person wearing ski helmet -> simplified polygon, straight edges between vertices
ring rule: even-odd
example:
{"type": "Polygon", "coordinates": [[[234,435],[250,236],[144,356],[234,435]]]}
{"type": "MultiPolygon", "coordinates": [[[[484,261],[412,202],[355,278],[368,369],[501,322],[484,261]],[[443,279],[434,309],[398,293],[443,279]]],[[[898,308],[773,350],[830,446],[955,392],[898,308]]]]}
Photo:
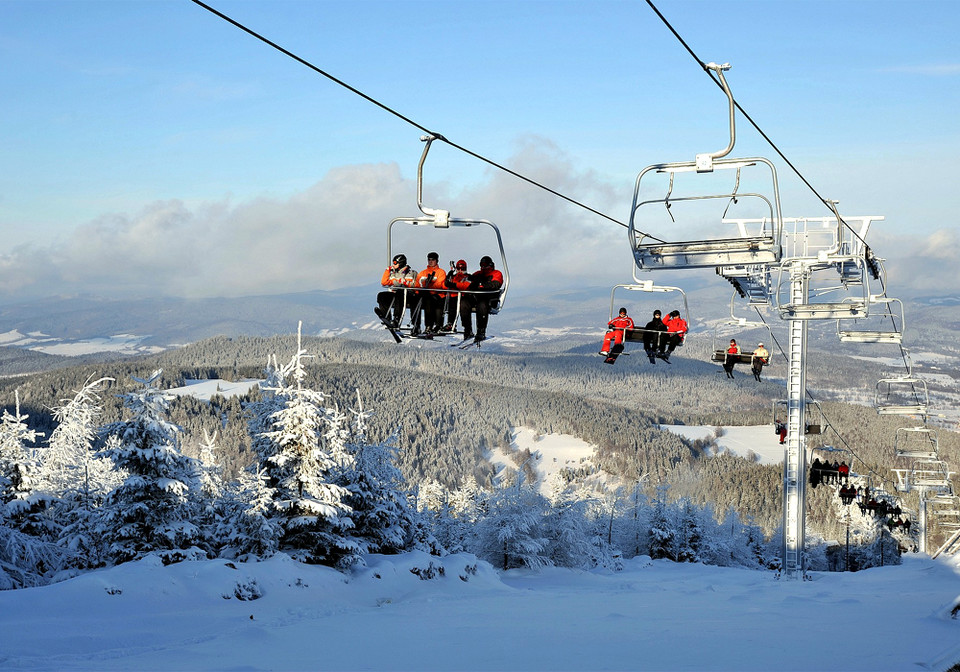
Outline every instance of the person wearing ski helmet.
{"type": "Polygon", "coordinates": [[[392,312],[392,327],[399,327],[406,297],[406,303],[413,303],[406,296],[408,288],[413,288],[417,274],[408,264],[405,254],[398,254],[393,257],[391,265],[387,267],[382,276],[381,285],[389,289],[379,292],[377,296],[377,307],[373,310],[380,318],[389,321],[392,312]]]}
{"type": "Polygon", "coordinates": [[[605,335],[602,348],[599,354],[608,356],[614,346],[622,346],[625,334],[627,329],[633,329],[635,325],[632,319],[627,314],[627,309],[624,307],[620,307],[618,316],[608,322],[608,330],[605,335]]]}
{"type": "Polygon", "coordinates": [[[484,255],[479,261],[480,269],[472,274],[468,275],[469,280],[457,285],[458,289],[467,290],[461,301],[460,316],[464,331],[464,340],[474,338],[478,343],[486,338],[486,330],[491,304],[499,300],[500,290],[503,284],[503,276],[501,272],[495,269],[492,257],[484,255]],[[477,331],[475,336],[472,330],[471,312],[476,312],[477,320],[477,331]]]}
{"type": "Polygon", "coordinates": [[[662,312],[656,309],[653,313],[653,318],[644,326],[643,333],[643,346],[646,354],[650,362],[656,364],[655,359],[665,346],[666,340],[666,336],[663,332],[667,332],[667,327],[661,319],[662,312]]]}
{"type": "MultiPolygon", "coordinates": [[[[469,286],[469,278],[467,272],[467,263],[463,258],[455,262],[450,262],[451,270],[446,274],[445,285],[448,289],[455,289],[462,283],[469,286]]],[[[454,330],[458,312],[459,303],[462,298],[461,292],[448,292],[447,303],[447,322],[443,327],[443,331],[450,332],[454,330]]]]}

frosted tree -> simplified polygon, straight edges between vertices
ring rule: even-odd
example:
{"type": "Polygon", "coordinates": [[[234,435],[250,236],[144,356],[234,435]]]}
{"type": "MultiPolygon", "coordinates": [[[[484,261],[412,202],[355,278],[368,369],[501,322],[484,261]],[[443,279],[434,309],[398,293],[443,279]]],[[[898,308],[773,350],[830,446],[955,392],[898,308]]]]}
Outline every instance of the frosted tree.
{"type": "Polygon", "coordinates": [[[475,554],[504,569],[523,567],[537,569],[549,565],[550,561],[546,554],[548,543],[545,533],[544,524],[549,505],[546,499],[532,488],[524,484],[523,473],[518,471],[516,485],[495,490],[487,503],[490,510],[477,522],[474,542],[471,549],[475,554]]]}
{"type": "Polygon", "coordinates": [[[98,422],[102,412],[98,391],[99,387],[113,378],[101,378],[94,381],[88,379],[71,400],[65,400],[52,411],[58,424],[51,433],[46,445],[40,452],[39,487],[56,498],[48,514],[61,526],[58,542],[70,551],[72,561],[79,567],[94,567],[103,563],[103,543],[94,533],[96,511],[107,494],[122,482],[123,474],[113,470],[111,460],[96,456],[94,445],[97,435],[98,422]]]}
{"type": "Polygon", "coordinates": [[[54,419],[58,424],[51,433],[46,446],[39,452],[40,462],[38,481],[41,488],[59,498],[67,497],[88,502],[104,495],[117,485],[112,474],[112,465],[109,460],[96,457],[93,449],[102,408],[98,394],[100,386],[114,379],[105,377],[94,381],[87,381],[71,400],[62,400],[61,405],[53,408],[54,419]]]}
{"type": "MultiPolygon", "coordinates": [[[[28,499],[35,488],[34,475],[37,467],[31,449],[26,445],[34,443],[39,433],[30,429],[27,423],[29,416],[21,414],[19,393],[18,389],[15,393],[15,401],[14,414],[4,408],[0,421],[0,503],[6,505],[16,501],[22,502],[28,499]]],[[[12,510],[7,508],[8,513],[12,510]]]]}
{"type": "Polygon", "coordinates": [[[590,500],[557,486],[552,493],[550,513],[546,520],[545,532],[544,536],[549,540],[547,554],[552,564],[565,567],[588,569],[595,566],[595,548],[591,541],[593,527],[588,517],[590,500]]]}
{"type": "Polygon", "coordinates": [[[36,450],[32,445],[40,434],[30,429],[27,422],[29,416],[21,413],[19,393],[15,390],[15,406],[12,414],[5,408],[0,419],[0,503],[3,507],[2,516],[11,526],[27,534],[51,541],[56,538],[57,526],[47,513],[53,498],[38,490],[36,450]]]}
{"type": "Polygon", "coordinates": [[[680,504],[679,514],[680,518],[677,539],[676,561],[681,562],[702,562],[703,536],[703,525],[700,517],[701,511],[688,500],[684,499],[680,504]]]}
{"type": "Polygon", "coordinates": [[[46,582],[48,576],[62,567],[64,562],[64,553],[50,541],[53,535],[49,520],[44,514],[50,501],[35,491],[33,476],[36,467],[30,444],[34,443],[39,434],[27,425],[28,416],[21,413],[19,393],[15,390],[15,404],[13,414],[5,408],[0,419],[0,588],[11,588],[40,585],[46,582]]]}
{"type": "Polygon", "coordinates": [[[275,519],[275,508],[273,498],[273,489],[267,486],[268,476],[263,469],[257,468],[256,472],[246,471],[241,474],[239,480],[231,487],[225,490],[225,498],[224,514],[219,522],[216,535],[223,547],[221,551],[222,556],[245,561],[269,558],[277,552],[283,528],[275,519]]]}
{"type": "Polygon", "coordinates": [[[351,411],[354,417],[352,435],[346,448],[353,462],[342,474],[341,483],[350,493],[345,502],[352,508],[351,518],[355,526],[351,533],[359,548],[365,552],[392,554],[410,548],[412,532],[415,526],[417,515],[408,502],[404,479],[396,464],[396,432],[381,444],[372,444],[367,441],[366,423],[370,413],[364,410],[359,390],[357,394],[357,407],[351,411]]]}
{"type": "Polygon", "coordinates": [[[156,553],[167,564],[187,559],[202,559],[207,554],[196,545],[202,541],[199,528],[193,522],[198,511],[199,469],[196,461],[180,453],[178,438],[179,428],[166,419],[170,397],[155,386],[163,371],[157,370],[147,379],[133,378],[144,386],[142,390],[122,395],[123,403],[130,417],[102,428],[104,435],[116,437],[115,442],[102,450],[101,454],[111,459],[117,469],[127,473],[126,480],[108,495],[101,510],[99,529],[107,544],[109,559],[118,563],[138,559],[150,553],[156,553]]]}
{"type": "Polygon", "coordinates": [[[651,515],[649,535],[649,553],[651,558],[658,559],[664,558],[676,560],[674,552],[676,537],[676,529],[671,511],[666,502],[666,492],[669,486],[661,485],[657,487],[657,493],[653,503],[653,510],[651,515]]]}
{"type": "Polygon", "coordinates": [[[222,469],[217,461],[216,455],[218,431],[214,431],[212,436],[205,427],[203,433],[203,439],[199,447],[198,465],[199,469],[199,481],[201,497],[201,507],[196,521],[200,527],[207,547],[215,550],[220,544],[216,531],[219,518],[223,515],[224,497],[225,488],[222,477],[222,469]]]}
{"type": "Polygon", "coordinates": [[[298,328],[298,350],[282,373],[294,380],[292,384],[273,389],[274,398],[282,400],[282,407],[269,415],[269,431],[262,432],[256,446],[260,468],[267,474],[267,486],[273,490],[273,505],[283,529],[279,547],[300,561],[337,566],[348,566],[356,561],[359,547],[348,535],[353,524],[349,516],[351,507],[344,502],[350,495],[350,491],[336,483],[338,465],[324,437],[339,435],[339,428],[331,426],[323,395],[304,386],[305,377],[304,360],[307,356],[298,328]]]}
{"type": "Polygon", "coordinates": [[[425,498],[418,497],[418,505],[425,501],[434,501],[436,508],[421,510],[421,516],[429,516],[438,543],[446,552],[453,553],[465,551],[473,543],[474,527],[476,523],[486,510],[489,493],[481,489],[473,475],[466,478],[460,488],[448,492],[439,482],[419,485],[420,494],[424,492],[424,486],[428,484],[428,491],[425,498]]]}

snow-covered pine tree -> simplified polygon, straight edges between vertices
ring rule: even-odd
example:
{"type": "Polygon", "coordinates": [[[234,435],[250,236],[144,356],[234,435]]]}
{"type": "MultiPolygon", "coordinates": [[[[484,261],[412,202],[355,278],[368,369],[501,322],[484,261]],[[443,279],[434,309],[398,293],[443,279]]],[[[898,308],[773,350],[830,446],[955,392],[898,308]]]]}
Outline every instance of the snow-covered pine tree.
{"type": "Polygon", "coordinates": [[[219,550],[220,540],[216,533],[219,519],[224,513],[223,509],[224,485],[221,474],[222,470],[217,461],[216,452],[217,430],[211,436],[205,427],[203,433],[203,440],[200,445],[198,459],[200,486],[202,504],[197,521],[205,541],[204,545],[215,553],[219,550]]]}
{"type": "MultiPolygon", "coordinates": [[[[35,458],[31,455],[33,449],[26,446],[35,441],[39,433],[30,429],[27,423],[29,416],[21,414],[20,407],[19,391],[15,390],[15,408],[12,414],[5,408],[0,419],[0,504],[6,505],[11,502],[27,500],[34,489],[34,474],[36,470],[35,458]]],[[[5,509],[4,512],[10,514],[11,510],[5,509]]]]}
{"type": "Polygon", "coordinates": [[[679,504],[679,514],[680,518],[677,539],[676,561],[681,562],[702,562],[701,554],[703,543],[703,526],[700,517],[701,512],[690,500],[685,498],[679,504]]]}
{"type": "Polygon", "coordinates": [[[306,375],[303,362],[307,356],[298,327],[298,349],[283,373],[293,378],[293,384],[273,389],[274,397],[282,400],[282,408],[269,415],[270,430],[261,433],[255,445],[259,466],[266,472],[268,485],[273,491],[273,506],[283,531],[279,548],[302,562],[335,566],[348,566],[354,563],[359,552],[358,546],[348,535],[353,524],[349,516],[351,508],[344,502],[351,492],[336,483],[338,464],[323,437],[339,435],[339,428],[332,425],[322,394],[303,386],[306,375]]]}
{"type": "Polygon", "coordinates": [[[263,469],[255,466],[256,472],[249,470],[242,472],[239,479],[224,490],[224,513],[219,522],[216,534],[221,546],[221,556],[244,561],[263,559],[273,556],[278,550],[282,528],[275,518],[274,491],[268,484],[268,476],[263,469]]]}
{"type": "Polygon", "coordinates": [[[39,453],[40,463],[38,482],[40,488],[59,498],[67,496],[73,499],[94,499],[105,494],[116,485],[111,462],[103,458],[96,458],[93,449],[102,410],[98,393],[100,386],[114,379],[105,377],[92,381],[88,380],[71,400],[63,400],[60,406],[53,408],[54,419],[58,424],[51,433],[46,445],[39,453]]]}
{"type": "Polygon", "coordinates": [[[0,515],[11,526],[29,535],[52,541],[56,539],[59,527],[47,513],[52,503],[52,497],[37,488],[37,473],[39,469],[35,447],[26,445],[35,442],[40,433],[30,429],[27,422],[30,417],[21,413],[19,393],[15,390],[15,411],[12,415],[6,408],[0,420],[0,503],[3,507],[0,515]]]}
{"type": "Polygon", "coordinates": [[[30,417],[21,413],[19,392],[15,390],[15,404],[13,414],[5,408],[0,419],[0,588],[12,588],[41,585],[64,564],[64,554],[51,540],[54,534],[49,518],[44,515],[50,499],[34,491],[34,474],[36,466],[31,445],[40,434],[29,428],[27,421],[30,417]]]}
{"type": "Polygon", "coordinates": [[[351,518],[354,524],[351,534],[363,552],[387,554],[399,553],[410,548],[417,514],[410,506],[403,476],[396,465],[396,432],[381,444],[372,444],[367,441],[366,423],[370,413],[364,410],[359,390],[357,390],[357,406],[353,410],[352,434],[345,448],[352,458],[352,464],[343,470],[340,482],[350,493],[345,502],[352,508],[351,518]]]}
{"type": "Polygon", "coordinates": [[[54,418],[58,423],[40,454],[39,487],[56,498],[48,513],[60,526],[58,543],[68,549],[75,566],[86,568],[100,566],[103,562],[103,542],[94,535],[96,511],[107,494],[122,482],[123,474],[114,470],[110,459],[95,456],[94,444],[97,434],[98,420],[102,411],[97,389],[113,378],[101,378],[93,381],[88,380],[71,400],[64,400],[60,406],[54,408],[54,418]]]}
{"type": "Polygon", "coordinates": [[[674,553],[676,534],[676,528],[674,524],[672,513],[666,502],[666,492],[669,487],[668,485],[659,485],[656,490],[657,494],[653,502],[653,510],[651,515],[649,535],[649,553],[651,558],[656,559],[664,558],[673,560],[677,559],[674,553]]]}
{"type": "Polygon", "coordinates": [[[105,426],[102,435],[115,437],[119,440],[103,449],[100,454],[111,459],[116,468],[127,473],[126,480],[108,495],[101,510],[98,529],[107,543],[109,559],[117,563],[138,559],[154,552],[167,564],[187,559],[203,559],[208,554],[196,545],[203,542],[199,529],[192,521],[196,518],[199,505],[199,468],[196,461],[182,454],[179,449],[178,437],[179,428],[166,419],[170,397],[155,386],[163,371],[157,370],[147,380],[133,378],[144,385],[142,390],[121,395],[130,418],[105,426]]]}
{"type": "Polygon", "coordinates": [[[552,565],[581,569],[592,569],[596,562],[595,548],[591,541],[593,527],[588,517],[590,502],[582,493],[571,492],[558,482],[552,492],[549,514],[545,522],[545,537],[550,541],[546,553],[552,565]]]}
{"type": "Polygon", "coordinates": [[[489,510],[477,523],[473,543],[469,549],[478,556],[505,570],[520,567],[538,569],[551,564],[546,554],[548,541],[545,535],[544,524],[549,504],[546,499],[530,486],[525,485],[522,470],[517,475],[516,484],[496,489],[487,502],[489,510]]]}

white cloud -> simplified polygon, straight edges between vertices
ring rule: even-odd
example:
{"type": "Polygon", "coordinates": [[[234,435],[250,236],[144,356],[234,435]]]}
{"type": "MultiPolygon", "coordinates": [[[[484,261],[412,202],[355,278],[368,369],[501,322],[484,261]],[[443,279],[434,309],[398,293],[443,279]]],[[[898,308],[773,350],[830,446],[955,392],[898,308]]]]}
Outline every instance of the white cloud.
{"type": "MultiPolygon", "coordinates": [[[[152,203],[135,215],[109,214],[87,223],[64,238],[44,244],[22,245],[0,256],[0,300],[13,301],[53,295],[91,294],[111,297],[160,296],[202,297],[255,295],[350,287],[376,283],[387,261],[387,225],[393,217],[416,215],[416,181],[404,177],[396,164],[347,165],[331,171],[310,188],[285,200],[263,198],[241,203],[221,201],[190,207],[177,200],[152,203]]],[[[514,290],[533,291],[583,285],[611,285],[631,279],[632,260],[624,227],[492,167],[481,181],[459,192],[431,175],[424,191],[425,205],[450,209],[454,217],[474,217],[494,221],[502,231],[514,290]]],[[[941,229],[924,237],[891,235],[877,227],[869,241],[878,255],[886,258],[891,296],[914,292],[942,294],[960,293],[960,282],[950,268],[960,253],[960,239],[955,229],[941,229]]],[[[556,146],[539,137],[522,138],[515,153],[505,164],[520,173],[620,221],[627,221],[632,184],[612,185],[590,172],[580,172],[556,146]]],[[[427,229],[425,238],[399,243],[415,267],[422,267],[426,251],[437,249],[443,261],[464,257],[474,269],[481,253],[497,257],[490,238],[481,248],[471,249],[454,236],[427,229]]]]}
{"type": "MultiPolygon", "coordinates": [[[[55,243],[23,245],[0,256],[0,296],[7,300],[84,293],[111,296],[237,296],[340,288],[377,282],[387,259],[387,224],[398,215],[416,215],[416,182],[403,177],[397,164],[349,165],[331,171],[309,189],[286,200],[262,199],[236,204],[227,201],[211,202],[190,209],[179,200],[152,203],[136,214],[108,214],[89,222],[55,243]]],[[[453,196],[447,184],[430,182],[427,203],[450,209],[454,215],[493,220],[501,228],[516,282],[573,284],[586,281],[619,281],[630,275],[630,259],[624,229],[503,172],[490,170],[485,181],[453,196]]],[[[612,189],[590,174],[578,174],[556,148],[541,139],[526,139],[509,164],[517,171],[599,209],[622,204],[627,196],[613,197],[612,189]]],[[[489,245],[482,252],[444,248],[444,240],[435,238],[406,251],[416,266],[429,249],[439,248],[443,257],[466,257],[473,268],[480,253],[497,254],[489,245]]]]}

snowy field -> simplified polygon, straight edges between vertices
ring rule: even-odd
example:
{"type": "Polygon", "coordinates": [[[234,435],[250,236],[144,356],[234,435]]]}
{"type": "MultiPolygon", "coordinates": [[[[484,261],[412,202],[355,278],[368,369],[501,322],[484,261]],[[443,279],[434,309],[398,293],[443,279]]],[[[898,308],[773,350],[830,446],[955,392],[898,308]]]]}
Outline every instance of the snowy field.
{"type": "Polygon", "coordinates": [[[242,396],[264,381],[256,379],[246,379],[235,382],[228,381],[221,379],[198,379],[196,380],[187,380],[185,386],[167,389],[167,393],[178,396],[191,396],[208,402],[214,394],[225,397],[242,396]]]}
{"type": "Polygon", "coordinates": [[[619,572],[548,569],[539,573],[515,569],[501,574],[469,554],[435,558],[411,552],[401,556],[369,556],[368,566],[347,576],[327,568],[299,564],[282,555],[257,564],[232,564],[221,560],[163,566],[153,558],[83,575],[52,586],[0,593],[0,669],[29,671],[112,670],[339,670],[567,670],[870,671],[945,670],[960,660],[960,621],[950,615],[960,603],[960,566],[957,561],[906,555],[903,565],[849,573],[814,573],[809,581],[778,580],[773,573],[634,558],[619,572]]]}
{"type": "MultiPolygon", "coordinates": [[[[594,456],[595,446],[573,436],[561,434],[539,434],[530,428],[512,428],[511,448],[516,451],[529,450],[533,456],[531,466],[537,475],[537,489],[543,496],[549,496],[557,473],[564,468],[575,469],[582,466],[595,464],[594,456]]],[[[724,435],[716,441],[718,449],[743,457],[754,455],[759,462],[765,464],[778,464],[783,462],[783,448],[771,425],[723,427],[724,435]]],[[[690,440],[704,439],[714,434],[715,428],[707,426],[662,425],[662,429],[676,433],[690,440]]],[[[493,449],[488,456],[489,461],[498,469],[517,470],[518,466],[511,456],[499,449],[493,449]]],[[[597,482],[605,482],[608,478],[597,476],[597,482]]]]}
{"type": "MultiPolygon", "coordinates": [[[[779,438],[772,424],[756,426],[723,426],[724,435],[715,440],[718,449],[746,458],[752,453],[761,464],[778,464],[783,462],[784,448],[779,442],[779,438]]],[[[715,428],[710,426],[660,425],[661,429],[670,431],[692,441],[706,438],[714,434],[715,428]]]]}
{"type": "Polygon", "coordinates": [[[52,355],[71,356],[79,356],[103,352],[115,352],[119,354],[128,355],[155,353],[162,351],[166,348],[140,345],[146,337],[129,334],[119,334],[107,337],[73,340],[61,339],[39,332],[21,333],[15,330],[0,333],[0,346],[19,347],[52,355]]]}
{"type": "MultiPolygon", "coordinates": [[[[537,475],[537,489],[542,495],[549,497],[557,473],[565,467],[574,469],[585,464],[594,464],[593,458],[596,447],[574,436],[559,434],[539,434],[533,429],[523,427],[511,429],[512,437],[511,448],[518,451],[529,450],[533,457],[530,465],[537,475]]],[[[514,460],[503,451],[498,448],[491,451],[487,458],[498,469],[518,470],[518,466],[514,460]]]]}

